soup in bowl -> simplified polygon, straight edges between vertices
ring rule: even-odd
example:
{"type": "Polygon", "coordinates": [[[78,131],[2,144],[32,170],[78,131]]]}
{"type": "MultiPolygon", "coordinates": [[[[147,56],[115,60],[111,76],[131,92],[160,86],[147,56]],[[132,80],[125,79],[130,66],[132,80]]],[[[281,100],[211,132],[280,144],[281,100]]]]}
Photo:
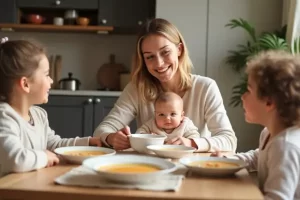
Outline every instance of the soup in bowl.
{"type": "Polygon", "coordinates": [[[125,154],[127,155],[118,155],[103,157],[97,157],[86,159],[83,163],[84,166],[93,170],[98,173],[101,177],[106,179],[110,181],[118,182],[131,183],[145,183],[160,180],[161,176],[172,172],[176,169],[176,165],[173,163],[164,159],[151,156],[147,156],[135,155],[125,154]]]}
{"type": "Polygon", "coordinates": [[[106,156],[113,155],[117,152],[115,150],[107,148],[102,147],[84,146],[71,146],[67,147],[63,147],[57,148],[54,150],[55,153],[59,155],[69,163],[80,164],[86,159],[91,157],[100,156],[106,156]]]}
{"type": "Polygon", "coordinates": [[[212,157],[195,156],[195,157],[180,158],[179,162],[184,165],[190,170],[198,174],[212,176],[225,176],[232,175],[247,166],[245,162],[241,160],[235,159],[231,159],[222,157],[212,157]]]}
{"type": "Polygon", "coordinates": [[[141,134],[135,133],[137,134],[131,134],[129,137],[130,144],[132,148],[136,151],[140,153],[149,153],[152,152],[147,149],[147,146],[152,145],[162,145],[167,137],[162,135],[146,134],[141,134]]]}

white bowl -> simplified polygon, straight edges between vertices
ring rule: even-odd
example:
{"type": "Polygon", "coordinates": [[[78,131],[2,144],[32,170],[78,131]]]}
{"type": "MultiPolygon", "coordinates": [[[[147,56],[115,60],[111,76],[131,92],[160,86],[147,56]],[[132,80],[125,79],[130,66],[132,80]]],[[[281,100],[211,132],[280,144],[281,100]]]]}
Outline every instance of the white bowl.
{"type": "Polygon", "coordinates": [[[102,147],[84,146],[70,146],[68,147],[64,147],[56,148],[54,151],[55,153],[59,155],[67,161],[71,163],[77,164],[81,164],[85,159],[93,157],[104,156],[113,155],[117,152],[115,150],[107,148],[102,147]],[[102,155],[88,156],[82,156],[66,155],[65,153],[72,151],[98,151],[106,153],[102,155]]]}
{"type": "Polygon", "coordinates": [[[225,158],[223,157],[205,157],[198,156],[194,157],[180,158],[179,162],[187,167],[191,171],[201,175],[210,176],[225,176],[232,175],[237,172],[243,168],[244,168],[248,165],[242,160],[225,158]],[[191,163],[196,161],[210,161],[208,162],[214,161],[230,163],[232,164],[236,164],[237,165],[233,167],[221,168],[210,168],[198,166],[192,166],[191,163]]]}
{"type": "Polygon", "coordinates": [[[162,145],[167,137],[162,135],[146,134],[139,134],[135,133],[137,134],[131,134],[129,137],[131,147],[136,151],[140,153],[150,153],[150,152],[147,148],[147,146],[152,145],[162,145]]]}
{"type": "Polygon", "coordinates": [[[148,156],[134,155],[118,155],[103,157],[97,157],[86,159],[83,163],[84,166],[93,170],[97,172],[101,177],[111,181],[117,182],[132,183],[146,183],[159,180],[161,179],[161,176],[167,174],[176,170],[176,165],[173,163],[164,159],[155,157],[148,156]],[[102,171],[98,169],[104,166],[110,165],[113,164],[148,164],[153,165],[161,169],[161,170],[153,172],[141,173],[128,173],[114,172],[102,171]]]}
{"type": "Polygon", "coordinates": [[[176,159],[188,156],[193,154],[193,153],[196,149],[192,147],[189,147],[181,145],[150,145],[146,148],[152,151],[157,155],[162,157],[171,158],[176,158],[176,159]]]}

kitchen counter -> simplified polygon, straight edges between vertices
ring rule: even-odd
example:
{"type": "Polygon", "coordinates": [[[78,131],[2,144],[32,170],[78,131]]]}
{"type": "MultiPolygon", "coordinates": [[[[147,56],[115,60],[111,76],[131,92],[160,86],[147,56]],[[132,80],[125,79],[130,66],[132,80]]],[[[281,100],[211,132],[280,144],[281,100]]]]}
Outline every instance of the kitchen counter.
{"type": "Polygon", "coordinates": [[[66,90],[58,90],[52,89],[54,90],[50,90],[50,95],[59,95],[76,96],[102,96],[115,97],[119,97],[122,92],[123,91],[107,91],[89,90],[78,90],[74,91],[66,90]]]}

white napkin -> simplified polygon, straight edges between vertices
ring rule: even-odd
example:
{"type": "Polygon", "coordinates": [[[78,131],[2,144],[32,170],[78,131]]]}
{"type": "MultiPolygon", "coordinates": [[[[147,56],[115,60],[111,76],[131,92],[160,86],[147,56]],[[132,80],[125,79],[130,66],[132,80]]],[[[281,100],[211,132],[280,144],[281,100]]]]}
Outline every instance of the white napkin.
{"type": "Polygon", "coordinates": [[[111,188],[134,189],[146,190],[159,191],[178,191],[181,185],[182,180],[187,172],[187,170],[184,166],[180,164],[176,164],[178,169],[172,174],[162,176],[160,180],[156,182],[152,182],[148,184],[128,184],[122,183],[110,182],[102,178],[95,172],[83,166],[81,166],[74,168],[68,172],[60,176],[55,179],[55,183],[63,185],[77,186],[90,187],[111,188]]]}

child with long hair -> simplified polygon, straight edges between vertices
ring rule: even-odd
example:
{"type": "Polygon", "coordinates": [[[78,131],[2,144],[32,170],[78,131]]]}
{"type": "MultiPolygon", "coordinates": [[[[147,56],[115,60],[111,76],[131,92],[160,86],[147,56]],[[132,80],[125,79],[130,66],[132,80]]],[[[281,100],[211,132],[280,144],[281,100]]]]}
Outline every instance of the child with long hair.
{"type": "Polygon", "coordinates": [[[11,172],[24,172],[46,167],[52,166],[59,163],[59,158],[52,152],[55,148],[65,146],[101,146],[100,138],[94,137],[62,139],[50,129],[46,111],[39,107],[33,105],[47,103],[50,88],[53,81],[49,76],[49,63],[43,48],[36,44],[23,40],[10,41],[6,38],[2,38],[0,45],[0,177],[11,172]]]}

